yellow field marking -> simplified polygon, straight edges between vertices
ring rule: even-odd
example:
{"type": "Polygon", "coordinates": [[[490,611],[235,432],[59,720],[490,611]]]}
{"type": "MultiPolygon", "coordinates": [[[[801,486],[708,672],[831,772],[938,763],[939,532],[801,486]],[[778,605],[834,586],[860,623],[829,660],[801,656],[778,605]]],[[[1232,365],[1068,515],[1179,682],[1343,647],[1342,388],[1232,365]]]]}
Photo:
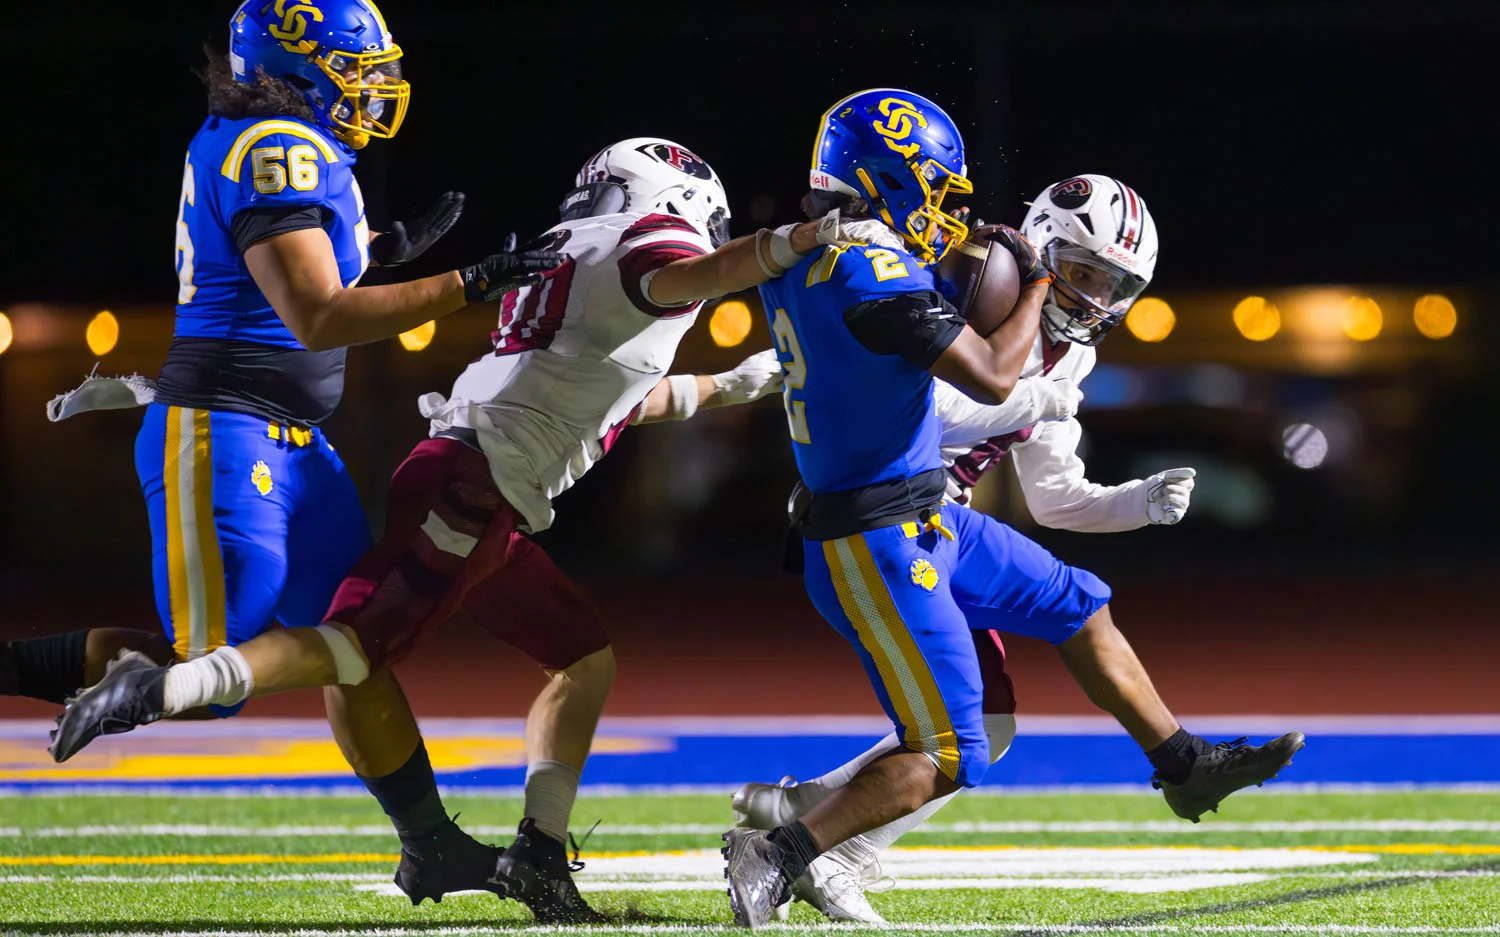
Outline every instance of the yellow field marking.
{"type": "Polygon", "coordinates": [[[1345,845],[1298,847],[1316,851],[1337,852],[1378,853],[1401,855],[1500,855],[1500,845],[1494,844],[1415,844],[1397,843],[1377,845],[1345,845]]]}
{"type": "MultiPolygon", "coordinates": [[[[113,748],[108,741],[96,745],[63,768],[55,764],[45,750],[28,739],[0,740],[0,781],[73,781],[228,780],[260,777],[291,778],[348,774],[348,763],[332,739],[268,738],[242,739],[229,737],[197,740],[198,750],[184,755],[177,740],[167,740],[158,751],[149,744],[113,748]]],[[[526,764],[524,740],[521,736],[461,736],[430,738],[427,747],[434,767],[443,771],[476,770],[487,767],[519,767],[526,764]]],[[[637,755],[671,750],[672,740],[632,736],[600,736],[591,751],[595,754],[637,755]]],[[[133,737],[131,743],[147,741],[133,737]]]]}

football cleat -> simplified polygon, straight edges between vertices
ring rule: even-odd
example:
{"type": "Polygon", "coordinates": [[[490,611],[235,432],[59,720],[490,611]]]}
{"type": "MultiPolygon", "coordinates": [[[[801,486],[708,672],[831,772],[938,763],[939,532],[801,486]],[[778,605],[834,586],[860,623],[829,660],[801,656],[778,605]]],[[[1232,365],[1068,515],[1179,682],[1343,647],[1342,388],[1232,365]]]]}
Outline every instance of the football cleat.
{"type": "Polygon", "coordinates": [[[720,850],[726,861],[725,875],[731,909],[736,925],[756,930],[768,924],[776,908],[789,902],[791,891],[790,884],[779,863],[780,849],[768,840],[766,831],[737,828],[722,835],[725,846],[720,850]]]}
{"type": "Polygon", "coordinates": [[[1196,758],[1188,776],[1181,784],[1172,784],[1153,776],[1152,786],[1162,791],[1168,805],[1178,816],[1196,823],[1204,812],[1215,811],[1224,798],[1251,785],[1259,786],[1276,775],[1284,767],[1290,764],[1292,756],[1305,745],[1305,736],[1299,732],[1290,732],[1259,747],[1247,745],[1245,738],[1220,743],[1196,758]]]}
{"type": "Polygon", "coordinates": [[[498,861],[504,852],[497,847],[479,843],[457,826],[456,822],[449,820],[432,835],[410,841],[404,841],[394,882],[415,906],[427,898],[439,903],[444,894],[462,891],[488,891],[502,898],[507,897],[507,889],[493,881],[498,861]]]}
{"type": "Polygon", "coordinates": [[[886,921],[871,905],[866,896],[866,890],[877,884],[893,885],[895,881],[882,875],[878,862],[872,862],[862,868],[852,868],[839,859],[836,853],[830,852],[813,861],[806,872],[791,886],[794,897],[808,903],[821,912],[831,921],[882,924],[886,921]]]}
{"type": "Polygon", "coordinates": [[[794,822],[799,818],[787,795],[787,790],[797,784],[793,777],[786,775],[778,785],[750,782],[735,791],[731,799],[731,805],[736,814],[737,826],[769,831],[794,822]]]}
{"type": "Polygon", "coordinates": [[[532,818],[521,820],[515,841],[505,849],[494,866],[493,881],[504,888],[508,896],[525,903],[539,922],[550,924],[602,923],[605,919],[583,900],[570,874],[584,868],[584,863],[576,860],[570,862],[564,844],[538,830],[532,818]]]}
{"type": "Polygon", "coordinates": [[[164,715],[164,678],[168,668],[157,664],[144,654],[134,651],[122,651],[118,657],[108,663],[105,676],[94,686],[80,691],[77,697],[68,701],[52,732],[49,751],[57,763],[66,761],[100,735],[120,734],[161,719],[164,715]]]}

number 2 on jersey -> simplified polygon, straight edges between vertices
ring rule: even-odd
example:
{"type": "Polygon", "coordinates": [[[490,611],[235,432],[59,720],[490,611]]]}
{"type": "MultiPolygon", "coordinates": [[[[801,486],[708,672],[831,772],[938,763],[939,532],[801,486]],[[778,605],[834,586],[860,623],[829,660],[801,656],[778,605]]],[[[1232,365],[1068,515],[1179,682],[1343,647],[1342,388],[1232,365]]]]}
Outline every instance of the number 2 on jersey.
{"type": "Polygon", "coordinates": [[[865,255],[872,263],[876,279],[881,282],[891,279],[905,277],[909,275],[904,263],[900,261],[897,254],[890,250],[882,248],[866,250],[865,255]]]}
{"type": "Polygon", "coordinates": [[[805,401],[793,400],[791,396],[792,390],[803,388],[807,375],[807,367],[803,357],[799,342],[786,311],[777,308],[772,324],[772,328],[778,350],[791,359],[783,363],[786,371],[784,399],[790,434],[796,443],[811,444],[807,421],[805,401]]]}

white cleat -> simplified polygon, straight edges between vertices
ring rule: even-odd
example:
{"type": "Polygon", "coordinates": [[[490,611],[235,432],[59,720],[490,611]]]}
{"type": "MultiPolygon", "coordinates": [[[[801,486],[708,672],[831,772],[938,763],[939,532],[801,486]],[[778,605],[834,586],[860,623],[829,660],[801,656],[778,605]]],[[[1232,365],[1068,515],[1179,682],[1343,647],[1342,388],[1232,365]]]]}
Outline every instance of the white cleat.
{"type": "Polygon", "coordinates": [[[787,790],[796,785],[796,780],[788,775],[777,785],[754,782],[745,784],[732,795],[731,804],[735,812],[738,826],[768,831],[795,822],[798,817],[787,795],[787,790]]]}
{"type": "Polygon", "coordinates": [[[878,862],[873,862],[861,869],[850,868],[832,854],[825,854],[809,865],[807,872],[794,883],[792,890],[794,897],[804,901],[821,911],[830,921],[882,924],[886,921],[871,905],[866,896],[866,890],[879,883],[889,887],[895,882],[882,875],[878,862]]]}

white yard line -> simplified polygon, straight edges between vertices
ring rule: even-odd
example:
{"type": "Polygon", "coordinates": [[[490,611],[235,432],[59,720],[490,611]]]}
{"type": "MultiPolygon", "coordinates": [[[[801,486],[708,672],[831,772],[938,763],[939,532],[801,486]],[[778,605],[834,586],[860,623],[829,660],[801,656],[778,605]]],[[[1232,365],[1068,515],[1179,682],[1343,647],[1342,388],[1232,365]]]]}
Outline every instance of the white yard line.
{"type": "MultiPolygon", "coordinates": [[[[1362,935],[1416,935],[1462,933],[1500,934],[1500,925],[1459,928],[1418,926],[1342,925],[1338,924],[1214,925],[1188,923],[1115,926],[1106,924],[1053,924],[1030,922],[993,922],[964,924],[942,923],[889,923],[882,925],[859,925],[857,929],[903,933],[1004,933],[1020,931],[1057,935],[1121,933],[1183,935],[1209,934],[1362,935]]],[[[481,927],[373,927],[356,930],[336,929],[274,930],[275,937],[454,937],[510,932],[511,928],[481,927]]],[[[566,926],[529,926],[517,933],[532,934],[654,935],[663,934],[743,933],[725,925],[685,924],[636,924],[601,927],[596,925],[566,926]]],[[[211,930],[155,931],[101,930],[93,933],[98,937],[266,937],[270,930],[211,930]]],[[[792,933],[848,933],[850,924],[771,924],[765,931],[792,933]]],[[[5,933],[16,937],[53,934],[51,930],[33,932],[15,928],[5,933]]]]}
{"type": "MultiPolygon", "coordinates": [[[[129,785],[108,783],[68,784],[61,783],[32,787],[0,784],[0,798],[41,797],[107,797],[202,798],[311,799],[338,798],[368,800],[368,791],[359,785],[301,785],[292,779],[274,784],[241,784],[129,785]]],[[[1272,797],[1311,794],[1339,794],[1354,795],[1404,793],[1500,794],[1500,782],[1430,783],[1407,782],[1300,784],[1277,781],[1268,787],[1244,790],[1235,796],[1272,797]]],[[[999,786],[980,787],[968,792],[967,796],[995,796],[1124,795],[1157,798],[1161,795],[1144,783],[1134,784],[999,786]]],[[[596,798],[697,795],[729,796],[739,784],[583,785],[578,789],[581,796],[596,798]]],[[[439,784],[440,791],[445,796],[520,798],[524,792],[521,786],[474,786],[439,784]]]]}
{"type": "MultiPolygon", "coordinates": [[[[1221,833],[1274,833],[1285,834],[1339,832],[1381,833],[1400,832],[1500,833],[1500,821],[1390,819],[1386,820],[1219,822],[1188,824],[1178,821],[1009,821],[931,822],[918,829],[921,834],[1175,834],[1200,836],[1221,833]]],[[[0,827],[0,838],[93,838],[115,836],[210,837],[233,838],[369,837],[395,837],[391,826],[384,824],[352,825],[281,825],[149,824],[145,825],[86,825],[66,827],[0,827]]],[[[671,824],[600,824],[592,836],[639,836],[718,835],[728,828],[726,824],[681,823],[671,824]]],[[[469,834],[480,837],[511,835],[513,826],[465,826],[469,834]]]]}

